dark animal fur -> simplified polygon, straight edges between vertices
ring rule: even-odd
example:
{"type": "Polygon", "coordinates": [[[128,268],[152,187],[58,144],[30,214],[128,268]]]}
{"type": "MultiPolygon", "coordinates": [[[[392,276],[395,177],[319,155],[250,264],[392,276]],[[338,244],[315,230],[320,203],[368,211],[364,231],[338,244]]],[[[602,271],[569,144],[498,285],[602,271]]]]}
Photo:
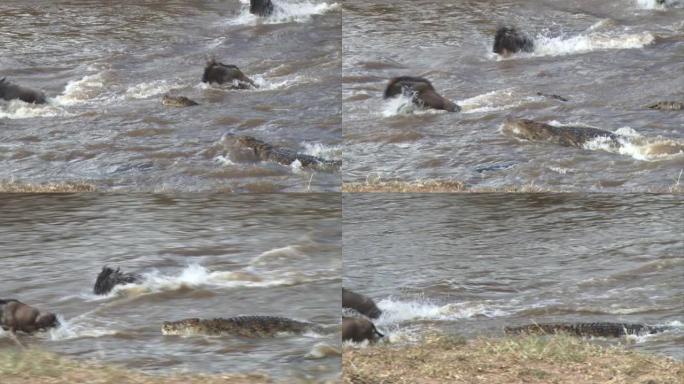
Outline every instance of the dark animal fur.
{"type": "Polygon", "coordinates": [[[141,275],[130,273],[124,273],[120,271],[120,268],[114,269],[105,266],[98,276],[94,286],[94,293],[98,295],[103,295],[109,293],[116,285],[120,285],[140,282],[142,279],[141,275]]]}
{"type": "Polygon", "coordinates": [[[412,97],[412,102],[418,106],[431,108],[456,112],[460,111],[460,107],[451,101],[438,94],[431,83],[426,78],[407,76],[399,76],[391,79],[386,88],[383,95],[385,99],[400,95],[404,95],[412,97]]]}
{"type": "Polygon", "coordinates": [[[510,54],[515,53],[520,51],[525,52],[533,52],[534,48],[534,44],[533,40],[518,31],[512,27],[500,27],[497,31],[495,37],[493,52],[504,56],[510,54]]]}
{"type": "Polygon", "coordinates": [[[46,103],[46,98],[43,92],[13,84],[4,78],[0,79],[0,98],[7,100],[18,99],[28,103],[42,104],[46,103]]]}
{"type": "Polygon", "coordinates": [[[202,82],[222,84],[227,83],[232,83],[237,79],[237,85],[233,86],[237,89],[248,89],[251,87],[257,87],[255,83],[249,78],[235,65],[229,65],[218,62],[214,59],[211,59],[206,66],[202,78],[202,82]]]}
{"type": "Polygon", "coordinates": [[[268,16],[273,13],[274,7],[271,0],[250,0],[250,13],[260,16],[268,16]]]}

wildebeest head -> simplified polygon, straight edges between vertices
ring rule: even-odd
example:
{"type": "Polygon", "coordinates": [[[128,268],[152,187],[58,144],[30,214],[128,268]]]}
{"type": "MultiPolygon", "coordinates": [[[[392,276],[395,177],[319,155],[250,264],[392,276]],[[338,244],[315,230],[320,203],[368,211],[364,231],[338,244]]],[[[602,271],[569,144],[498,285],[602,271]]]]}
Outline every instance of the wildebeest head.
{"type": "Polygon", "coordinates": [[[140,275],[131,273],[122,273],[118,267],[116,270],[105,266],[98,276],[94,286],[94,293],[98,295],[103,295],[108,293],[115,287],[113,286],[140,282],[139,281],[143,279],[140,275]]]}
{"type": "Polygon", "coordinates": [[[456,112],[460,111],[460,107],[454,103],[437,93],[432,84],[426,79],[421,77],[403,76],[391,78],[383,94],[384,99],[400,95],[411,97],[413,102],[418,105],[431,108],[456,112]]]}
{"type": "Polygon", "coordinates": [[[271,0],[250,0],[250,13],[260,16],[268,16],[272,14],[274,7],[271,0]]]}
{"type": "Polygon", "coordinates": [[[495,53],[505,56],[521,51],[526,52],[532,52],[534,49],[534,44],[533,40],[518,31],[512,27],[499,27],[496,33],[494,42],[493,51],[495,53]]]}

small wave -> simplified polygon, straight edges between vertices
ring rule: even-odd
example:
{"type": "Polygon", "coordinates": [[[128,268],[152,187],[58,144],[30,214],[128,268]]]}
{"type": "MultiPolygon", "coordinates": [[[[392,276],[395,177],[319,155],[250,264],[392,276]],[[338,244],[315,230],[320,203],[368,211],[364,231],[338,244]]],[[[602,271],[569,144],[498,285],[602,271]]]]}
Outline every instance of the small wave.
{"type": "Polygon", "coordinates": [[[327,357],[336,356],[341,356],[341,350],[327,343],[322,342],[314,345],[311,349],[305,356],[306,359],[322,359],[327,357]]]}
{"type": "Polygon", "coordinates": [[[78,317],[70,320],[66,320],[59,315],[57,316],[60,323],[59,327],[49,330],[47,334],[49,340],[56,341],[80,338],[96,338],[109,335],[113,335],[118,332],[110,328],[112,324],[93,325],[86,322],[87,319],[83,316],[78,317]]]}
{"type": "Polygon", "coordinates": [[[289,245],[287,246],[273,249],[262,253],[251,260],[250,265],[256,266],[260,266],[276,262],[289,262],[294,259],[298,259],[306,256],[306,254],[301,251],[299,246],[294,245],[289,245]]]}
{"type": "Polygon", "coordinates": [[[617,129],[614,133],[618,135],[619,146],[615,146],[609,138],[602,137],[598,137],[584,144],[584,149],[597,150],[602,150],[629,156],[637,160],[646,161],[650,161],[667,160],[684,156],[684,143],[680,141],[658,137],[652,138],[644,137],[634,130],[628,127],[617,129]]]}
{"type": "Polygon", "coordinates": [[[235,18],[228,21],[228,25],[255,25],[260,23],[265,24],[276,24],[292,22],[308,22],[312,16],[323,14],[339,7],[338,3],[316,3],[309,1],[273,1],[274,10],[272,15],[263,18],[249,13],[249,0],[239,0],[243,5],[239,15],[235,18]]]}
{"type": "Polygon", "coordinates": [[[130,87],[126,90],[125,95],[126,98],[139,99],[143,99],[162,94],[167,93],[173,89],[183,86],[177,81],[173,82],[165,80],[156,80],[149,82],[144,82],[130,87]]]}
{"type": "Polygon", "coordinates": [[[45,104],[35,104],[29,103],[19,100],[12,100],[6,103],[0,102],[0,119],[4,118],[11,119],[21,119],[41,117],[70,116],[73,114],[60,107],[49,102],[45,104]]]}
{"type": "Polygon", "coordinates": [[[250,77],[258,87],[247,89],[239,89],[233,88],[239,85],[236,79],[235,83],[219,85],[201,82],[196,85],[195,88],[202,90],[233,91],[240,92],[261,92],[286,89],[299,84],[312,80],[299,75],[293,77],[289,77],[281,80],[269,79],[262,74],[257,74],[250,77]]]}
{"type": "Polygon", "coordinates": [[[543,100],[543,96],[522,96],[515,93],[513,89],[499,89],[456,102],[462,108],[461,113],[473,113],[490,112],[513,108],[521,105],[525,103],[543,100]]]}
{"type": "Polygon", "coordinates": [[[106,88],[107,72],[102,71],[94,74],[84,76],[84,77],[78,80],[73,80],[68,82],[63,93],[54,98],[54,102],[58,105],[67,106],[79,104],[100,99],[103,92],[106,88]]]}

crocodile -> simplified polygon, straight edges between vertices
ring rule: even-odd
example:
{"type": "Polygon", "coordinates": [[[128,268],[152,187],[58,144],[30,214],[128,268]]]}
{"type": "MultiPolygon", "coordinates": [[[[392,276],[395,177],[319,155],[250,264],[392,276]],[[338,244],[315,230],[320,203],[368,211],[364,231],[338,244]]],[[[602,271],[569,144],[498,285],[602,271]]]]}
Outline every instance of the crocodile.
{"type": "Polygon", "coordinates": [[[391,78],[385,89],[383,97],[386,99],[401,95],[411,97],[414,104],[420,107],[431,108],[453,112],[458,112],[462,109],[456,104],[437,93],[430,81],[422,77],[404,76],[391,78]]]}
{"type": "Polygon", "coordinates": [[[302,154],[290,149],[275,146],[250,136],[241,135],[243,136],[231,136],[235,139],[235,143],[241,147],[247,148],[253,151],[254,155],[259,159],[263,161],[273,161],[285,165],[289,165],[298,160],[303,167],[325,168],[338,169],[341,167],[341,160],[330,160],[310,155],[302,154]]]}
{"type": "Polygon", "coordinates": [[[114,269],[105,266],[98,275],[93,290],[96,295],[103,295],[107,294],[117,285],[121,285],[141,282],[143,279],[141,275],[132,273],[124,273],[120,271],[120,268],[114,269]]]}
{"type": "Polygon", "coordinates": [[[647,108],[651,109],[660,110],[683,110],[684,108],[684,103],[680,102],[672,101],[661,101],[647,106],[647,108]]]}
{"type": "Polygon", "coordinates": [[[201,81],[205,83],[218,83],[216,84],[232,83],[231,88],[236,89],[244,89],[257,88],[258,86],[235,65],[229,65],[218,62],[213,58],[207,62],[201,81]]]}
{"type": "Polygon", "coordinates": [[[161,331],[163,335],[230,335],[253,338],[262,337],[273,337],[280,333],[292,333],[301,334],[307,332],[311,332],[322,333],[324,328],[321,326],[313,323],[300,321],[282,317],[270,316],[236,316],[238,317],[207,319],[191,318],[175,321],[167,321],[162,324],[161,331]]]}
{"type": "Polygon", "coordinates": [[[166,106],[175,107],[186,107],[199,105],[198,103],[184,96],[171,96],[167,94],[163,96],[162,101],[162,105],[166,106]]]}
{"type": "Polygon", "coordinates": [[[605,322],[595,322],[591,323],[559,323],[531,324],[519,326],[504,327],[505,334],[542,334],[565,333],[576,336],[615,337],[620,337],[630,335],[644,335],[653,334],[666,331],[671,328],[666,326],[653,326],[640,324],[605,322]]]}
{"type": "Polygon", "coordinates": [[[8,81],[3,77],[0,81],[0,98],[10,101],[11,100],[18,99],[27,103],[42,104],[46,103],[46,95],[41,91],[35,90],[14,84],[8,81]]]}
{"type": "Polygon", "coordinates": [[[526,119],[508,119],[504,122],[503,129],[504,132],[508,132],[518,138],[531,141],[549,142],[565,146],[569,146],[581,148],[586,143],[597,138],[605,138],[611,147],[619,147],[622,145],[618,140],[621,136],[609,131],[596,128],[586,127],[562,126],[555,126],[526,119]]]}

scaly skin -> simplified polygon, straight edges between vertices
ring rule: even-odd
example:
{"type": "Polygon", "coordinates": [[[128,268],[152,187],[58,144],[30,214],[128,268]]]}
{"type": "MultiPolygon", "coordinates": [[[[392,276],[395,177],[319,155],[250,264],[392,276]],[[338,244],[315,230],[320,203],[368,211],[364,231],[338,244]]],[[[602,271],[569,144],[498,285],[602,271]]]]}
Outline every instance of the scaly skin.
{"type": "Polygon", "coordinates": [[[504,129],[508,131],[516,137],[524,140],[548,142],[565,146],[569,146],[581,148],[585,143],[598,137],[606,138],[610,140],[610,145],[617,147],[622,146],[618,140],[619,136],[609,131],[595,128],[583,127],[563,126],[559,127],[526,119],[509,119],[504,124],[504,129]]]}
{"type": "Polygon", "coordinates": [[[336,169],[341,166],[341,160],[329,160],[314,156],[298,153],[292,150],[280,147],[277,147],[257,139],[251,136],[237,136],[235,139],[237,144],[243,147],[251,149],[258,158],[263,161],[271,161],[286,165],[289,165],[298,160],[303,166],[308,167],[331,168],[336,169]]]}
{"type": "Polygon", "coordinates": [[[255,338],[258,337],[272,337],[279,333],[295,333],[300,334],[309,331],[320,333],[324,329],[319,325],[311,323],[298,321],[287,318],[271,316],[237,316],[239,317],[208,319],[204,320],[195,318],[163,323],[161,330],[163,335],[230,335],[255,338]]]}
{"type": "Polygon", "coordinates": [[[544,334],[565,333],[577,336],[614,337],[620,337],[628,335],[647,335],[665,331],[669,327],[659,326],[651,326],[639,324],[604,322],[596,322],[592,323],[562,323],[530,324],[521,326],[507,327],[504,330],[506,334],[544,334]]]}
{"type": "Polygon", "coordinates": [[[164,106],[177,107],[186,107],[199,105],[198,103],[184,96],[176,96],[164,95],[162,99],[162,103],[164,106]]]}

